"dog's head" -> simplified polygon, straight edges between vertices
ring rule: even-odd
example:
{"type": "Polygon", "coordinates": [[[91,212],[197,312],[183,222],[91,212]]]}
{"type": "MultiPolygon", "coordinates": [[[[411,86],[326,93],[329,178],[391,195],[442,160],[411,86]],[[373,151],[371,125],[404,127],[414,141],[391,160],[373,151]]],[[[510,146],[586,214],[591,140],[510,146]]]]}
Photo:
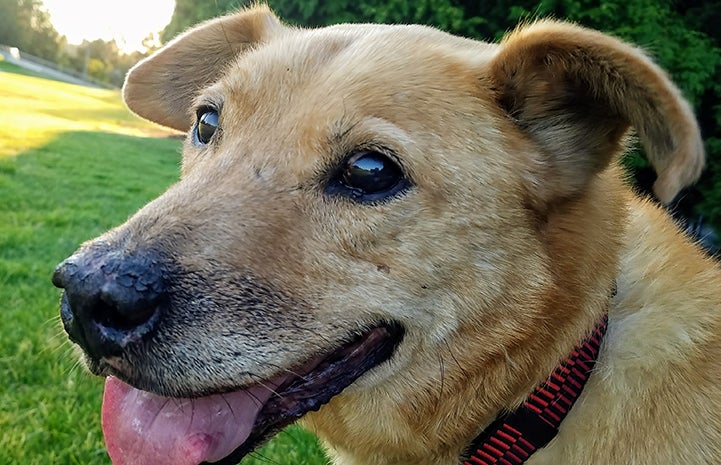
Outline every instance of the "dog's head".
{"type": "Polygon", "coordinates": [[[106,390],[104,425],[108,447],[116,463],[196,463],[241,456],[282,426],[329,402],[307,422],[338,448],[373,447],[404,428],[416,428],[428,441],[454,448],[483,421],[518,399],[569,349],[600,314],[615,272],[628,200],[613,160],[622,152],[629,127],[634,126],[659,174],[655,190],[665,202],[698,176],[703,163],[702,143],[691,110],[661,70],[637,49],[602,34],[559,22],[539,22],[522,27],[498,45],[471,41],[419,26],[344,25],[312,30],[286,27],[263,6],[201,24],[132,69],[123,92],[128,106],[141,116],[187,133],[180,181],[121,225],[87,244],[57,268],[53,282],[64,289],[62,319],[70,338],[83,348],[91,371],[110,376],[106,390]],[[443,394],[474,390],[472,406],[443,394]],[[429,426],[435,411],[455,420],[448,426],[429,426]],[[385,416],[380,422],[355,421],[363,415],[385,416]]]}

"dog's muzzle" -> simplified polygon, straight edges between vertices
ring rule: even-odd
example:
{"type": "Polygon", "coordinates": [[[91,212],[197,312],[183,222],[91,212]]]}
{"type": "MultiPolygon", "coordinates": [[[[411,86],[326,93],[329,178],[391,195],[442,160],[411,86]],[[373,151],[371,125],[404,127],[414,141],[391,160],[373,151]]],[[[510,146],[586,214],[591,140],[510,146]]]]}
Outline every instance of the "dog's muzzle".
{"type": "Polygon", "coordinates": [[[65,290],[61,303],[61,318],[65,329],[72,341],[80,345],[91,358],[98,360],[103,357],[118,356],[130,346],[138,344],[151,336],[158,324],[163,305],[168,298],[160,264],[163,262],[157,253],[145,251],[130,254],[96,248],[79,252],[58,265],[53,276],[54,285],[65,290]]]}

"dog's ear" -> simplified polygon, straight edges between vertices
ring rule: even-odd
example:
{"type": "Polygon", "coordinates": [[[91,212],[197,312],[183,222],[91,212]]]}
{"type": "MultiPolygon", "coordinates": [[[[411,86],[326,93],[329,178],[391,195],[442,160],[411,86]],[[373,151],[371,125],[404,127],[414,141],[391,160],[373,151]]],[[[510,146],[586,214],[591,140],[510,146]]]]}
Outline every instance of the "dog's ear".
{"type": "Polygon", "coordinates": [[[605,168],[623,149],[629,126],[634,127],[658,176],[654,188],[655,195],[663,202],[669,203],[680,190],[698,179],[704,164],[704,149],[699,129],[691,108],[663,71],[641,51],[621,41],[604,34],[567,23],[545,20],[521,27],[504,39],[491,64],[491,86],[496,90],[498,102],[530,138],[541,148],[544,159],[539,164],[538,183],[542,202],[573,195],[583,190],[593,175],[605,168]]]}
{"type": "Polygon", "coordinates": [[[193,101],[199,90],[216,81],[230,61],[254,45],[282,31],[284,27],[272,12],[265,6],[257,6],[252,9],[207,21],[184,33],[157,52],[139,63],[128,72],[123,89],[123,98],[130,109],[140,116],[162,125],[183,131],[187,130],[191,124],[189,112],[193,101]]]}

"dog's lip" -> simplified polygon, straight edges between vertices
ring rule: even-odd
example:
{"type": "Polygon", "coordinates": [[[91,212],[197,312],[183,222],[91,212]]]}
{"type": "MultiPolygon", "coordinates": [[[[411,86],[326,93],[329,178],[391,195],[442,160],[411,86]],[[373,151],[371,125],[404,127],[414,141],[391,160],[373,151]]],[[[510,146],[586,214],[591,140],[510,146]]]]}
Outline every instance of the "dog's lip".
{"type": "Polygon", "coordinates": [[[384,323],[365,332],[320,361],[311,362],[299,370],[298,374],[279,386],[258,414],[250,435],[243,443],[224,459],[212,463],[216,465],[233,465],[286,426],[297,420],[308,412],[317,410],[371,369],[390,359],[405,333],[401,325],[397,323],[384,323]]]}
{"type": "Polygon", "coordinates": [[[315,357],[301,366],[259,383],[233,392],[189,399],[170,399],[140,391],[111,377],[106,384],[106,396],[103,406],[103,426],[109,453],[112,447],[114,464],[136,464],[155,463],[173,456],[174,451],[158,452],[162,448],[190,450],[197,460],[186,457],[183,463],[194,464],[211,462],[217,465],[233,465],[281,429],[310,411],[318,409],[368,371],[389,359],[403,336],[403,327],[394,323],[384,323],[373,326],[326,356],[315,357]],[[171,429],[177,427],[177,437],[169,440],[167,428],[157,428],[154,422],[161,417],[168,421],[171,429]],[[214,412],[187,419],[175,406],[188,405],[187,411],[214,412]],[[237,402],[243,413],[236,416],[231,405],[237,402]],[[223,418],[219,426],[209,418],[223,418]],[[249,396],[255,399],[254,403],[247,402],[249,396]],[[204,438],[199,446],[198,438],[204,438]],[[227,418],[236,418],[234,423],[227,418]],[[147,445],[137,445],[146,441],[147,445]]]}

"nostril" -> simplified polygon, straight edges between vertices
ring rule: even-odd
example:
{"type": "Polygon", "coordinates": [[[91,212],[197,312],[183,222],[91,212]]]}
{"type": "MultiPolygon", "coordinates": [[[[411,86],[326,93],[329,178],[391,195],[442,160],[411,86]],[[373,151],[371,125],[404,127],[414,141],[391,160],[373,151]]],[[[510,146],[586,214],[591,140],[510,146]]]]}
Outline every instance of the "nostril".
{"type": "Polygon", "coordinates": [[[149,301],[141,302],[134,302],[131,308],[126,305],[120,305],[103,295],[99,301],[93,308],[91,312],[90,318],[98,324],[102,326],[120,331],[126,332],[141,328],[153,319],[153,318],[159,311],[159,299],[153,299],[149,301]]]}
{"type": "Polygon", "coordinates": [[[159,311],[162,295],[148,289],[143,293],[137,292],[135,287],[107,286],[100,292],[100,298],[93,308],[89,318],[103,326],[121,331],[130,331],[146,325],[153,317],[159,311]]]}
{"type": "Polygon", "coordinates": [[[99,291],[98,299],[90,315],[92,320],[106,327],[115,329],[128,331],[143,326],[157,313],[164,295],[162,288],[162,276],[156,271],[150,269],[138,270],[126,263],[118,269],[104,275],[112,279],[106,279],[99,291]]]}

